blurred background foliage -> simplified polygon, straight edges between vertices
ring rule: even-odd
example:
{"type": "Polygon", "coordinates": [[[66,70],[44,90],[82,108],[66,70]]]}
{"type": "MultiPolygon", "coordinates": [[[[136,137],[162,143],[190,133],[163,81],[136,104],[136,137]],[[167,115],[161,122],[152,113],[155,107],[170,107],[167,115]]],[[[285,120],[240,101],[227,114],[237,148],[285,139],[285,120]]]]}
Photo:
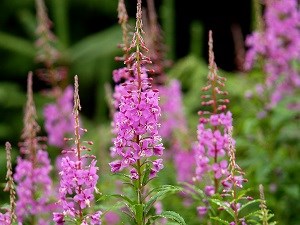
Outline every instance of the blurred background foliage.
{"type": "MultiPolygon", "coordinates": [[[[228,108],[233,112],[234,124],[234,137],[237,141],[237,162],[244,170],[249,181],[248,186],[252,188],[253,195],[258,196],[258,185],[261,183],[265,185],[267,203],[275,214],[275,217],[279,224],[298,225],[300,220],[300,177],[297,173],[300,169],[299,151],[300,147],[300,112],[286,109],[286,103],[293,99],[287,99],[271,112],[267,113],[265,117],[259,118],[264,100],[256,97],[246,98],[245,94],[247,90],[253,90],[258,82],[262,82],[264,78],[262,71],[256,70],[248,73],[238,70],[236,65],[235,69],[227,70],[220,69],[219,73],[228,79],[226,88],[229,92],[230,103],[228,108]]],[[[108,150],[111,144],[110,122],[109,109],[106,98],[105,85],[109,84],[112,88],[112,70],[123,65],[114,61],[114,57],[122,53],[117,46],[122,40],[121,30],[117,18],[117,0],[45,0],[49,16],[53,23],[53,31],[57,37],[59,50],[64,54],[58,65],[69,67],[68,82],[72,85],[74,74],[79,76],[80,94],[82,105],[82,117],[84,125],[89,131],[84,139],[94,141],[96,154],[100,162],[102,180],[100,186],[105,189],[112,188],[113,183],[109,174],[109,169],[107,164],[110,160],[108,150]]],[[[6,164],[5,159],[4,143],[9,140],[14,148],[13,157],[16,158],[18,151],[18,144],[23,125],[23,111],[26,100],[26,82],[28,71],[35,71],[42,66],[35,62],[36,50],[34,44],[36,40],[35,31],[36,27],[35,2],[31,0],[1,0],[0,5],[0,140],[0,180],[4,182],[6,164]]],[[[184,109],[193,138],[196,141],[196,128],[198,121],[198,111],[201,105],[200,90],[206,83],[207,69],[207,56],[202,54],[207,50],[207,24],[195,19],[188,25],[189,39],[188,43],[178,43],[179,37],[176,30],[178,19],[175,8],[175,0],[162,0],[158,2],[157,12],[164,34],[165,43],[168,49],[166,57],[174,62],[167,72],[169,77],[179,79],[182,83],[184,109]],[[175,51],[182,45],[188,45],[188,52],[184,57],[175,51]]],[[[183,200],[179,196],[165,199],[164,205],[176,211],[181,207],[180,211],[188,224],[199,224],[193,204],[190,209],[179,204],[183,200]]],[[[35,77],[34,82],[34,97],[38,114],[38,122],[42,126],[43,120],[42,111],[45,104],[52,101],[40,92],[48,86],[36,76],[35,77]]],[[[169,174],[167,168],[160,176],[158,183],[168,181],[175,184],[176,172],[169,174]]],[[[226,45],[225,40],[221,42],[216,29],[215,49],[217,65],[222,53],[217,46],[226,45]]],[[[131,0],[127,4],[130,17],[134,20],[135,12],[135,1],[131,0]]],[[[54,159],[59,151],[49,146],[49,152],[54,159]]],[[[244,36],[251,25],[243,31],[244,36]]],[[[223,58],[229,57],[223,51],[223,58]]],[[[6,198],[1,192],[1,200],[6,198]]],[[[41,136],[45,133],[42,128],[41,136]]]]}

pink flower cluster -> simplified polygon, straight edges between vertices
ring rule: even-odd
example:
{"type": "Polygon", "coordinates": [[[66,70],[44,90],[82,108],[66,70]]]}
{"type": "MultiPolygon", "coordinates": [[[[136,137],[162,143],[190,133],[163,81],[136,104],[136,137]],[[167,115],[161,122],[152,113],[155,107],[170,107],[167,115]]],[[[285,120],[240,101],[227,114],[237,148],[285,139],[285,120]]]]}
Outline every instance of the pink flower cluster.
{"type": "Polygon", "coordinates": [[[57,99],[56,103],[46,105],[44,109],[45,125],[45,129],[48,134],[48,140],[49,144],[59,147],[63,147],[65,142],[64,143],[64,138],[67,134],[72,133],[74,125],[74,119],[72,115],[73,105],[73,88],[69,85],[65,90],[61,97],[57,99]]]}
{"type": "Polygon", "coordinates": [[[49,202],[52,195],[52,181],[50,177],[50,173],[52,169],[48,155],[46,151],[42,150],[38,150],[36,156],[36,160],[23,159],[18,156],[16,169],[15,173],[14,178],[17,183],[16,192],[17,190],[18,200],[16,206],[16,213],[19,221],[21,222],[27,219],[30,219],[29,216],[37,216],[39,224],[44,224],[42,215],[48,211],[53,207],[49,202]]]}
{"type": "MultiPolygon", "coordinates": [[[[223,178],[228,175],[228,169],[227,171],[228,163],[226,159],[225,159],[229,141],[228,136],[228,130],[232,125],[232,115],[229,111],[226,113],[214,114],[210,116],[209,120],[200,120],[200,125],[199,123],[197,132],[198,136],[198,148],[195,152],[196,162],[196,176],[197,180],[202,181],[204,178],[204,176],[208,176],[209,173],[213,172],[213,179],[219,180],[223,178]]],[[[217,191],[214,186],[208,185],[206,188],[206,194],[211,195],[217,191]]]]}
{"type": "Polygon", "coordinates": [[[175,144],[175,149],[172,149],[172,153],[174,154],[174,163],[176,167],[177,177],[177,181],[180,182],[185,182],[192,183],[194,175],[195,175],[195,158],[193,149],[192,151],[183,150],[182,147],[178,146],[177,149],[175,144]]]}
{"type": "MultiPolygon", "coordinates": [[[[100,210],[93,213],[85,213],[84,209],[91,207],[91,203],[94,199],[94,192],[98,190],[96,186],[99,177],[97,173],[99,168],[96,165],[95,156],[84,153],[92,149],[84,145],[81,139],[80,131],[87,131],[81,128],[79,122],[79,110],[81,109],[79,95],[79,90],[78,77],[75,76],[74,106],[73,110],[74,122],[74,138],[69,138],[69,140],[73,140],[75,144],[73,148],[67,150],[63,150],[62,153],[69,153],[61,159],[61,169],[59,173],[60,177],[59,198],[59,204],[62,208],[62,212],[57,212],[53,213],[53,220],[56,224],[60,225],[64,224],[66,218],[75,221],[79,221],[82,225],[86,225],[89,223],[93,225],[100,225],[102,212],[100,210]]],[[[87,144],[92,145],[93,143],[89,141],[87,144]]]]}
{"type": "MultiPolygon", "coordinates": [[[[57,213],[54,214],[54,220],[57,224],[61,223],[58,221],[63,221],[64,216],[68,216],[72,218],[75,218],[79,216],[79,208],[82,209],[89,207],[94,198],[94,191],[96,190],[96,186],[98,178],[97,172],[98,168],[96,165],[96,160],[93,159],[88,166],[84,166],[82,161],[72,160],[67,156],[62,159],[61,165],[62,169],[59,174],[61,178],[60,183],[59,193],[60,203],[63,209],[63,214],[57,213]]],[[[92,225],[97,224],[101,224],[100,219],[101,212],[99,211],[94,214],[87,216],[84,221],[86,222],[90,220],[92,225]]]]}
{"type": "MultiPolygon", "coordinates": [[[[148,158],[152,156],[162,156],[164,147],[161,142],[161,138],[158,134],[158,122],[161,110],[158,104],[159,98],[159,94],[158,90],[152,90],[150,82],[144,69],[141,75],[141,81],[139,84],[138,79],[130,79],[121,84],[119,91],[120,97],[118,106],[119,111],[115,112],[114,125],[114,131],[118,136],[113,140],[115,146],[111,148],[112,156],[120,156],[121,159],[111,162],[110,164],[112,172],[117,172],[129,167],[137,162],[137,160],[144,158],[148,158]]],[[[162,159],[157,159],[152,162],[151,176],[154,177],[158,171],[163,168],[162,159]]],[[[132,179],[138,179],[138,175],[136,170],[132,167],[131,171],[132,179]]]]}
{"type": "Polygon", "coordinates": [[[295,68],[294,63],[300,61],[300,32],[299,28],[300,24],[300,11],[298,8],[297,0],[268,0],[266,3],[266,7],[264,15],[264,28],[255,32],[246,39],[246,44],[249,48],[246,55],[245,66],[246,69],[251,69],[258,57],[261,56],[264,61],[264,69],[266,73],[266,77],[265,81],[267,89],[272,91],[269,107],[273,107],[286,95],[293,94],[296,89],[299,89],[300,85],[300,75],[298,69],[295,68]]]}
{"type": "Polygon", "coordinates": [[[11,225],[11,218],[9,210],[8,212],[4,213],[0,213],[0,224],[3,225],[11,225]]]}
{"type": "Polygon", "coordinates": [[[170,138],[174,132],[186,131],[187,127],[186,122],[184,115],[184,110],[182,100],[181,85],[178,80],[173,80],[167,85],[161,86],[163,85],[157,86],[160,92],[161,100],[161,107],[162,115],[160,121],[162,125],[159,129],[159,133],[161,134],[162,138],[170,138]]]}

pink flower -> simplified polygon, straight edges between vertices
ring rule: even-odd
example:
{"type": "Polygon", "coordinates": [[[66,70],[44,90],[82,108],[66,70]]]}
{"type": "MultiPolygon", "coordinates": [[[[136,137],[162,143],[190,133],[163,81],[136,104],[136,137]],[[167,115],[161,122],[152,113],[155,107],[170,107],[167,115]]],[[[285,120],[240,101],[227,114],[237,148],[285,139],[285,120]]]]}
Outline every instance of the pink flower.
{"type": "Polygon", "coordinates": [[[264,13],[264,29],[262,30],[253,32],[253,34],[248,36],[246,40],[246,44],[249,48],[246,55],[245,66],[247,70],[251,69],[259,56],[263,57],[264,61],[264,69],[266,73],[265,82],[266,86],[264,92],[271,92],[268,107],[273,108],[283,98],[288,95],[292,95],[300,86],[300,75],[298,70],[293,65],[294,62],[299,62],[300,58],[299,48],[300,50],[300,33],[299,29],[300,21],[300,12],[298,6],[297,0],[272,0],[266,1],[266,5],[264,13]]]}
{"type": "Polygon", "coordinates": [[[64,215],[61,213],[53,213],[53,220],[56,224],[57,225],[64,225],[65,221],[64,219],[64,215]]]}
{"type": "Polygon", "coordinates": [[[69,85],[65,90],[61,97],[57,99],[56,103],[46,105],[44,109],[45,125],[45,129],[48,134],[48,140],[49,144],[59,147],[63,147],[65,142],[64,141],[64,137],[68,134],[73,132],[74,123],[74,119],[72,115],[73,105],[73,88],[69,85]]]}
{"type": "Polygon", "coordinates": [[[208,212],[208,208],[204,206],[198,206],[197,209],[198,214],[200,217],[204,217],[207,213],[208,212]]]}
{"type": "Polygon", "coordinates": [[[38,150],[36,157],[36,163],[37,164],[33,165],[31,160],[24,158],[18,157],[16,169],[15,173],[14,178],[17,184],[16,189],[17,194],[18,198],[16,205],[16,213],[19,221],[23,221],[27,217],[33,215],[40,216],[49,210],[51,205],[50,200],[52,197],[52,181],[50,177],[50,173],[52,169],[49,157],[47,152],[43,150],[38,150]],[[33,195],[38,187],[42,194],[43,195],[33,195]]]}
{"type": "MultiPolygon", "coordinates": [[[[158,134],[158,118],[159,120],[161,110],[158,104],[159,94],[158,90],[152,90],[145,70],[142,74],[141,86],[141,90],[139,90],[139,85],[136,79],[130,79],[125,81],[121,86],[122,88],[120,98],[114,100],[119,102],[118,106],[118,110],[115,114],[113,124],[114,128],[114,132],[117,136],[113,140],[114,145],[112,149],[112,155],[115,157],[121,158],[110,163],[112,173],[113,172],[118,172],[135,164],[139,159],[148,158],[155,156],[162,156],[164,148],[161,142],[161,138],[158,134]]],[[[153,161],[152,175],[156,174],[163,167],[160,161],[153,161]]],[[[132,169],[132,179],[138,178],[132,169]]]]}

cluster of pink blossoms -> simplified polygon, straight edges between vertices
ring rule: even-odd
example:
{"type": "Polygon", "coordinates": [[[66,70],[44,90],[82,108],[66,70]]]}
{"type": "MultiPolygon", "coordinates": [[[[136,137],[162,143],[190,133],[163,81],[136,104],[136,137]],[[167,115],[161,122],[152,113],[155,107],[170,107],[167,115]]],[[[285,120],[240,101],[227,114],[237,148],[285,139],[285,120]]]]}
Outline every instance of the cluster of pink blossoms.
{"type": "MultiPolygon", "coordinates": [[[[59,202],[63,209],[63,214],[59,213],[54,213],[54,221],[58,224],[63,224],[64,216],[68,216],[72,218],[78,217],[80,213],[78,208],[83,209],[89,207],[94,198],[94,191],[95,191],[98,178],[97,172],[98,168],[96,165],[96,160],[92,160],[89,166],[84,166],[82,161],[76,160],[72,160],[67,156],[62,159],[61,165],[62,169],[60,173],[61,178],[60,183],[59,194],[60,202],[59,202]]],[[[101,212],[99,211],[94,214],[90,215],[85,218],[85,223],[90,220],[91,225],[101,224],[100,221],[101,212]]]]}
{"type": "MultiPolygon", "coordinates": [[[[226,79],[217,74],[217,66],[214,59],[212,33],[210,30],[209,35],[209,68],[208,81],[206,86],[201,90],[207,92],[201,96],[203,100],[201,104],[205,108],[199,112],[200,117],[197,132],[198,141],[194,152],[196,164],[196,181],[205,182],[204,192],[208,197],[220,192],[220,185],[223,184],[223,180],[227,178],[229,174],[227,157],[229,152],[229,144],[234,142],[233,141],[228,132],[232,129],[232,116],[231,112],[226,110],[229,100],[223,97],[224,96],[228,95],[228,92],[222,90],[225,84],[226,79]]],[[[204,206],[200,206],[197,208],[199,216],[204,216],[208,210],[209,204],[204,201],[204,206]]]]}
{"type": "Polygon", "coordinates": [[[294,66],[294,62],[299,63],[300,57],[300,32],[299,28],[300,24],[300,12],[298,8],[297,0],[268,0],[266,3],[264,18],[265,23],[263,29],[255,32],[246,39],[246,44],[249,48],[246,55],[245,64],[245,69],[251,69],[254,63],[260,55],[264,61],[264,69],[266,73],[266,77],[265,82],[267,89],[271,90],[271,95],[269,107],[274,107],[284,96],[293,94],[295,90],[299,89],[300,85],[300,75],[298,69],[294,66]]]}
{"type": "MultiPolygon", "coordinates": [[[[138,159],[147,158],[153,156],[162,156],[164,147],[161,142],[161,138],[158,134],[158,122],[161,110],[158,104],[159,98],[159,91],[151,89],[151,85],[147,77],[146,70],[143,70],[141,76],[141,88],[140,90],[138,80],[132,78],[127,80],[119,86],[120,97],[118,106],[120,110],[115,113],[114,122],[114,132],[118,135],[113,141],[115,146],[111,148],[112,156],[121,156],[121,159],[111,162],[110,164],[112,172],[117,172],[136,163],[138,159]]],[[[157,159],[152,162],[151,176],[154,177],[157,172],[163,168],[162,159],[157,159]]],[[[138,175],[136,169],[132,167],[131,172],[132,179],[138,179],[138,175]]]]}
{"type": "MultiPolygon", "coordinates": [[[[83,144],[81,140],[80,131],[87,131],[81,128],[79,122],[79,110],[81,109],[78,90],[78,78],[76,75],[75,77],[74,106],[73,110],[74,122],[74,138],[70,138],[69,140],[74,140],[74,147],[68,150],[63,150],[63,153],[66,153],[70,154],[61,159],[61,169],[59,173],[60,177],[59,198],[59,204],[62,208],[63,212],[53,213],[53,221],[58,225],[63,225],[65,221],[65,218],[81,222],[81,225],[100,225],[102,212],[98,211],[94,213],[85,214],[84,209],[91,207],[91,204],[94,199],[94,192],[98,190],[96,186],[99,177],[97,174],[98,168],[96,164],[95,156],[84,153],[91,149],[83,144]]],[[[87,142],[87,144],[92,145],[92,142],[87,142]]]]}
{"type": "Polygon", "coordinates": [[[159,85],[157,86],[160,92],[161,100],[161,107],[162,115],[160,119],[160,123],[159,132],[164,140],[168,140],[169,148],[170,151],[166,151],[164,155],[167,158],[172,158],[174,162],[176,168],[177,176],[177,181],[184,182],[192,182],[192,180],[194,173],[195,162],[194,158],[193,151],[189,151],[184,148],[184,144],[187,133],[187,125],[184,113],[184,109],[183,105],[182,98],[181,86],[180,81],[174,79],[165,85],[159,85]]]}
{"type": "Polygon", "coordinates": [[[10,225],[11,223],[11,216],[9,211],[5,212],[7,213],[0,213],[0,224],[5,225],[10,225]]]}
{"type": "Polygon", "coordinates": [[[17,205],[16,209],[16,213],[18,217],[18,221],[22,222],[30,215],[35,215],[39,217],[39,224],[48,224],[46,223],[42,223],[43,220],[42,215],[53,207],[49,204],[49,200],[52,195],[52,181],[50,177],[50,173],[52,169],[48,155],[47,151],[41,150],[37,151],[35,163],[31,160],[27,159],[22,159],[20,156],[17,160],[17,164],[15,173],[14,178],[18,184],[16,189],[18,197],[17,205]]]}
{"type": "MultiPolygon", "coordinates": [[[[213,179],[219,180],[224,177],[228,175],[228,169],[227,171],[228,163],[226,159],[225,160],[228,144],[229,143],[227,131],[232,125],[232,114],[228,111],[225,115],[225,113],[211,115],[208,120],[202,120],[198,126],[197,134],[198,136],[198,142],[199,144],[197,150],[195,151],[196,163],[196,178],[201,181],[207,173],[212,171],[214,175],[213,179]],[[221,159],[223,160],[216,161],[215,159],[221,159]],[[213,129],[217,127],[219,129],[213,129]]],[[[217,191],[214,186],[208,185],[205,189],[206,194],[210,196],[217,191]]]]}
{"type": "Polygon", "coordinates": [[[194,152],[193,148],[191,151],[184,150],[182,146],[178,143],[174,145],[173,146],[172,152],[174,155],[174,163],[176,167],[177,179],[178,182],[185,182],[192,183],[195,172],[195,159],[194,152]]]}
{"type": "Polygon", "coordinates": [[[63,93],[57,100],[56,103],[46,105],[44,109],[45,125],[45,129],[48,135],[48,140],[49,144],[58,147],[63,147],[65,143],[63,138],[68,134],[72,133],[74,125],[74,118],[72,117],[73,103],[73,88],[70,86],[68,86],[63,93]]]}
{"type": "Polygon", "coordinates": [[[180,82],[177,80],[171,80],[169,84],[162,86],[163,85],[157,86],[160,92],[161,100],[161,107],[162,115],[160,121],[162,125],[159,129],[159,132],[163,138],[170,138],[174,132],[178,131],[179,132],[183,131],[184,132],[186,131],[187,127],[186,121],[184,116],[183,109],[182,99],[181,86],[180,82]]]}

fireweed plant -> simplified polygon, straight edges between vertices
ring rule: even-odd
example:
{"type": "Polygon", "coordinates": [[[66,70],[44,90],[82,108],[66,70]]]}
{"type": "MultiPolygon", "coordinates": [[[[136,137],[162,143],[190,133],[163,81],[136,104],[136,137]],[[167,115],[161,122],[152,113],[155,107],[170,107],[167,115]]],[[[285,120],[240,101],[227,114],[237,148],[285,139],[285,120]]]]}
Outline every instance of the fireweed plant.
{"type": "MultiPolygon", "coordinates": [[[[254,66],[262,65],[265,73],[265,78],[264,83],[257,86],[257,94],[261,96],[265,94],[269,95],[268,104],[266,105],[267,109],[272,109],[282,100],[287,96],[291,96],[299,90],[300,84],[300,79],[299,66],[300,54],[298,50],[300,46],[300,33],[299,29],[300,21],[300,14],[298,2],[297,0],[265,0],[265,8],[262,26],[247,37],[246,44],[248,48],[245,61],[245,69],[250,70],[254,66]]],[[[299,101],[296,101],[295,103],[299,105],[299,101]]]]}
{"type": "Polygon", "coordinates": [[[179,80],[175,79],[170,79],[167,75],[166,70],[170,67],[171,63],[170,61],[166,60],[166,54],[167,48],[164,43],[163,32],[158,23],[154,2],[153,0],[147,0],[147,8],[146,15],[143,19],[145,26],[145,31],[148,35],[145,36],[145,42],[149,50],[147,53],[152,62],[149,66],[152,71],[150,74],[153,79],[153,86],[159,90],[160,96],[160,100],[161,116],[158,122],[162,125],[159,128],[159,132],[163,140],[165,148],[164,157],[166,160],[170,159],[174,162],[177,173],[177,180],[181,182],[185,181],[190,182],[192,181],[192,174],[195,166],[193,152],[188,150],[189,142],[189,138],[186,118],[185,117],[182,96],[181,84],[179,80]]]}
{"type": "Polygon", "coordinates": [[[243,184],[248,181],[244,177],[244,173],[236,163],[235,152],[235,141],[232,137],[232,114],[227,109],[226,104],[230,101],[223,97],[228,95],[228,92],[224,91],[225,79],[217,74],[217,66],[214,60],[212,32],[210,30],[209,35],[209,70],[207,86],[201,88],[205,93],[202,97],[203,100],[202,105],[205,109],[199,111],[200,118],[197,133],[198,141],[194,146],[194,155],[196,163],[196,167],[193,184],[183,183],[186,187],[185,191],[190,194],[196,199],[200,199],[202,203],[197,208],[198,214],[202,222],[206,222],[210,224],[244,225],[249,224],[256,224],[259,219],[256,211],[250,209],[250,206],[257,204],[260,200],[247,196],[249,189],[243,190],[243,184]]]}
{"type": "Polygon", "coordinates": [[[0,212],[0,224],[5,225],[11,225],[18,220],[17,219],[15,212],[16,204],[16,197],[15,186],[13,178],[12,164],[11,159],[11,144],[8,142],[7,141],[5,145],[7,164],[7,168],[6,181],[7,179],[6,185],[4,189],[4,191],[9,192],[10,200],[9,209],[5,209],[5,211],[7,212],[3,213],[0,212]]]}
{"type": "MultiPolygon", "coordinates": [[[[210,30],[209,35],[209,67],[208,82],[207,86],[203,87],[202,91],[207,92],[201,96],[203,100],[202,105],[208,109],[199,111],[200,118],[197,132],[198,142],[195,151],[196,168],[195,175],[195,181],[200,185],[204,185],[204,192],[206,196],[211,196],[220,192],[220,187],[222,179],[228,175],[228,168],[227,153],[229,140],[228,139],[228,130],[232,125],[232,115],[230,111],[226,111],[226,105],[229,101],[228,99],[224,99],[223,96],[227,96],[228,92],[222,90],[225,85],[224,83],[225,79],[217,74],[217,66],[214,61],[213,44],[212,33],[210,30]]],[[[208,211],[208,202],[204,201],[204,205],[198,207],[198,212],[200,216],[206,215],[208,211]]]]}
{"type": "Polygon", "coordinates": [[[137,7],[135,31],[128,50],[129,55],[124,62],[128,67],[118,70],[118,72],[125,72],[127,80],[118,87],[122,90],[118,90],[120,94],[117,103],[118,109],[115,113],[114,120],[114,132],[116,136],[113,141],[114,145],[111,149],[112,156],[119,158],[109,164],[113,173],[119,173],[125,169],[129,174],[123,174],[124,181],[124,185],[129,185],[135,191],[135,196],[132,200],[130,196],[118,195],[124,200],[127,207],[126,213],[134,224],[140,225],[153,224],[156,219],[163,218],[169,218],[180,224],[185,224],[184,220],[176,212],[167,211],[157,215],[153,214],[151,210],[157,199],[169,193],[180,190],[180,188],[167,185],[149,190],[148,183],[157,176],[157,173],[164,167],[162,157],[164,148],[158,130],[161,110],[159,106],[159,90],[152,89],[151,80],[148,76],[145,64],[150,63],[150,59],[143,53],[148,51],[143,38],[141,1],[138,0],[137,7]]]}
{"type": "Polygon", "coordinates": [[[97,173],[99,169],[96,165],[97,162],[94,155],[88,154],[87,152],[92,150],[86,145],[92,145],[92,141],[81,141],[81,135],[82,131],[86,132],[86,129],[81,129],[79,121],[79,110],[81,110],[78,87],[79,87],[77,75],[75,78],[74,103],[73,114],[75,122],[74,131],[74,138],[67,138],[68,141],[74,141],[74,146],[71,148],[62,150],[62,153],[67,155],[61,159],[61,170],[59,173],[60,177],[59,198],[58,204],[62,207],[62,212],[57,212],[53,213],[53,221],[58,225],[64,224],[97,225],[101,224],[101,219],[102,211],[92,211],[92,203],[94,199],[94,192],[98,193],[98,190],[96,186],[99,177],[97,173]]]}
{"type": "Polygon", "coordinates": [[[16,191],[17,195],[16,208],[17,221],[25,224],[28,223],[33,225],[40,224],[49,224],[49,212],[53,211],[54,207],[53,200],[53,186],[50,174],[52,167],[47,151],[45,151],[45,144],[41,143],[45,141],[45,138],[37,136],[40,128],[36,121],[37,116],[36,114],[36,110],[33,98],[32,85],[32,73],[29,73],[28,77],[27,92],[27,101],[25,109],[24,123],[24,127],[21,138],[23,140],[20,144],[20,150],[21,156],[18,157],[14,175],[14,179],[16,182],[16,191]]]}
{"type": "Polygon", "coordinates": [[[62,66],[57,66],[62,57],[62,53],[58,50],[58,40],[51,30],[52,23],[47,14],[47,10],[43,0],[36,0],[36,9],[37,17],[36,39],[35,45],[37,50],[36,53],[36,62],[42,64],[43,68],[38,69],[37,73],[40,79],[46,82],[50,86],[50,90],[44,91],[45,94],[54,98],[56,103],[50,103],[45,106],[43,114],[44,114],[45,122],[44,128],[47,133],[48,141],[49,145],[61,148],[65,146],[64,137],[68,134],[72,134],[74,125],[74,121],[72,116],[73,102],[73,88],[70,86],[63,88],[67,75],[67,68],[62,66]]]}
{"type": "Polygon", "coordinates": [[[297,203],[300,197],[297,190],[294,194],[287,194],[290,187],[294,185],[298,187],[300,181],[294,172],[299,170],[298,158],[299,140],[299,136],[291,136],[299,130],[299,62],[299,25],[300,19],[299,2],[291,0],[286,1],[276,0],[262,1],[264,9],[261,14],[260,26],[254,30],[252,34],[247,37],[246,42],[248,48],[246,56],[245,66],[250,76],[257,78],[251,91],[246,93],[247,100],[252,112],[244,117],[244,124],[250,124],[250,119],[254,122],[249,130],[245,130],[244,136],[252,140],[246,145],[248,150],[246,157],[256,163],[255,170],[249,170],[248,174],[256,178],[257,185],[263,183],[265,187],[265,191],[269,199],[269,207],[275,212],[278,223],[285,224],[293,224],[293,221],[299,221],[298,212],[299,208],[297,203]],[[287,206],[292,204],[297,207],[288,208],[287,206]],[[265,166],[266,162],[272,162],[272,163],[265,166]],[[286,159],[281,160],[284,154],[286,159]]]}
{"type": "Polygon", "coordinates": [[[54,92],[61,82],[67,78],[67,68],[62,66],[57,66],[62,57],[62,53],[58,50],[58,41],[56,37],[52,31],[51,32],[52,22],[48,16],[47,11],[44,0],[35,0],[36,6],[36,17],[37,21],[36,34],[36,40],[35,44],[36,50],[36,55],[35,59],[37,63],[40,63],[44,68],[37,69],[37,73],[40,79],[46,82],[53,88],[52,92],[54,92]]]}

